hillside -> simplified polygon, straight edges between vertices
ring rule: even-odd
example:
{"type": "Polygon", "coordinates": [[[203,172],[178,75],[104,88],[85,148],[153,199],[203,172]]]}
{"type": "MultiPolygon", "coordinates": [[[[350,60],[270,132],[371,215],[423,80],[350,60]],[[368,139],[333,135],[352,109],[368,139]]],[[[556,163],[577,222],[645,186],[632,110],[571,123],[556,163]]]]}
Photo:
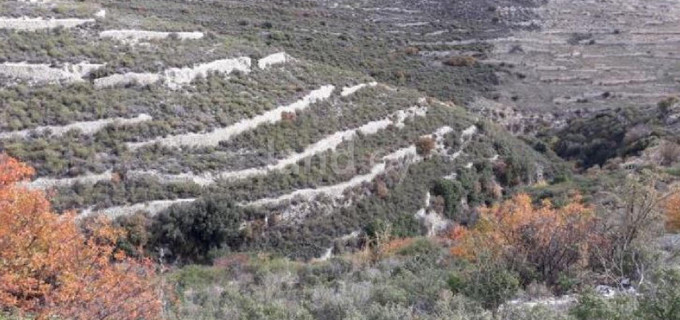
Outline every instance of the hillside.
{"type": "MultiPolygon", "coordinates": [[[[543,317],[561,303],[577,309],[559,313],[566,319],[588,319],[589,298],[611,307],[603,286],[625,302],[645,306],[645,275],[656,285],[669,280],[644,268],[675,264],[675,243],[659,246],[676,232],[666,220],[674,216],[680,150],[678,136],[680,73],[676,58],[679,4],[669,1],[462,0],[458,1],[308,0],[295,1],[145,0],[122,1],[16,0],[0,2],[0,151],[34,168],[36,174],[19,187],[44,191],[56,212],[73,212],[88,236],[87,222],[106,217],[126,234],[115,241],[116,248],[133,258],[150,258],[179,299],[161,318],[280,319],[470,319],[525,319],[543,317]],[[528,313],[536,305],[549,308],[528,313]],[[541,299],[554,294],[556,303],[541,299]]],[[[0,320],[5,309],[0,294],[0,320]]]]}
{"type": "MultiPolygon", "coordinates": [[[[59,210],[81,209],[84,215],[98,211],[113,217],[145,211],[155,214],[175,204],[188,204],[200,198],[222,195],[245,209],[244,222],[275,217],[278,223],[264,234],[285,232],[281,249],[294,256],[321,256],[334,239],[349,234],[378,219],[403,221],[402,234],[419,234],[415,213],[422,207],[428,187],[442,177],[465,173],[488,184],[499,184],[492,171],[494,160],[522,163],[517,180],[529,182],[552,177],[557,170],[544,156],[511,137],[503,137],[492,124],[482,123],[459,106],[433,98],[425,93],[384,82],[389,79],[362,74],[356,65],[350,72],[301,53],[312,49],[292,48],[289,44],[267,43],[246,31],[216,35],[227,27],[206,23],[207,28],[163,16],[175,14],[173,7],[144,1],[143,8],[158,10],[156,21],[147,21],[154,31],[136,32],[128,16],[134,5],[113,4],[103,17],[93,16],[81,25],[41,30],[6,30],[9,36],[26,47],[12,46],[3,66],[10,85],[2,89],[3,104],[8,106],[2,142],[9,154],[34,165],[39,175],[30,187],[58,189],[56,204],[59,210]],[[327,228],[340,217],[331,230],[312,231],[311,248],[297,240],[298,228],[327,228]],[[416,145],[420,137],[434,136],[435,150],[418,153],[416,145]],[[33,49],[53,40],[70,44],[46,52],[33,49]],[[386,189],[377,197],[376,186],[386,189]]],[[[75,16],[85,18],[96,9],[74,3],[75,16]]],[[[197,4],[189,10],[199,22],[206,5],[197,4]]],[[[268,33],[295,31],[284,25],[276,28],[255,27],[268,33]]],[[[17,6],[7,10],[36,10],[35,16],[43,6],[17,6]]],[[[249,13],[263,3],[236,7],[249,13]]],[[[53,22],[67,15],[68,9],[60,9],[53,22]]],[[[402,57],[415,70],[425,68],[402,57]]],[[[451,75],[457,70],[435,67],[451,75]]],[[[222,9],[237,15],[232,6],[222,9]]],[[[247,24],[261,25],[266,22],[251,21],[247,24]]],[[[146,25],[146,19],[133,23],[146,25]]]]}

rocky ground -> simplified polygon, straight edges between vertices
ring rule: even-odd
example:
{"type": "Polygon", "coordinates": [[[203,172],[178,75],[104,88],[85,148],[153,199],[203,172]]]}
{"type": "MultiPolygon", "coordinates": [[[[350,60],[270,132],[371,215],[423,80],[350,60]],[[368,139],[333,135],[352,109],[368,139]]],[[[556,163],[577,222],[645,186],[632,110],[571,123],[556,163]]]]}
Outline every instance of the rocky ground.
{"type": "Polygon", "coordinates": [[[476,110],[501,110],[505,113],[522,112],[518,117],[537,117],[558,125],[565,119],[602,109],[633,106],[638,107],[654,105],[663,99],[677,94],[680,87],[680,66],[677,54],[680,43],[680,28],[678,22],[679,4],[675,1],[569,1],[555,0],[549,1],[434,1],[427,2],[335,1],[326,4],[337,10],[356,10],[368,21],[386,26],[390,33],[399,34],[406,44],[417,48],[427,63],[441,65],[437,58],[466,55],[474,56],[483,64],[490,64],[501,68],[495,74],[498,78],[489,80],[497,84],[496,91],[474,101],[469,106],[476,110]],[[492,49],[478,51],[479,47],[492,49]]]}
{"type": "Polygon", "coordinates": [[[589,110],[618,107],[654,105],[663,98],[676,95],[680,88],[680,57],[677,52],[680,45],[679,3],[674,1],[571,1],[555,0],[536,10],[538,30],[514,32],[511,37],[494,39],[495,49],[488,62],[509,64],[516,67],[502,76],[503,88],[498,98],[502,103],[528,110],[544,112],[582,109],[589,110]]]}

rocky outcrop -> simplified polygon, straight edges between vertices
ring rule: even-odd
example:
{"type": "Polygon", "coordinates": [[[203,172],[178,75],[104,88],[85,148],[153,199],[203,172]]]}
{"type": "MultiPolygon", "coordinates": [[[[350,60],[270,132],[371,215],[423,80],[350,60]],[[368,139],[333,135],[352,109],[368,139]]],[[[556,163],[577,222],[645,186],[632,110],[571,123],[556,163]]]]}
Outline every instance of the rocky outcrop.
{"type": "Polygon", "coordinates": [[[155,83],[161,80],[161,76],[157,74],[153,73],[126,73],[124,74],[115,74],[108,76],[100,78],[94,80],[94,86],[99,89],[112,87],[117,86],[124,86],[134,84],[145,86],[155,83]]]}
{"type": "Polygon", "coordinates": [[[42,134],[48,131],[51,136],[60,136],[72,130],[78,130],[87,135],[91,135],[104,128],[109,125],[124,125],[135,124],[147,121],[151,121],[152,117],[146,114],[141,114],[134,118],[111,118],[89,121],[78,122],[62,126],[44,126],[18,131],[0,133],[0,139],[5,139],[15,137],[22,138],[26,138],[33,133],[42,134]]]}
{"type": "Polygon", "coordinates": [[[110,181],[113,175],[111,171],[107,171],[100,174],[88,174],[76,177],[70,178],[56,178],[42,177],[35,180],[27,184],[27,187],[33,189],[46,189],[58,187],[69,186],[78,183],[83,184],[92,185],[100,181],[110,181]]]}
{"type": "Polygon", "coordinates": [[[147,212],[152,215],[156,215],[162,211],[169,208],[174,205],[179,204],[186,204],[194,202],[196,198],[190,198],[188,199],[166,200],[151,201],[149,202],[125,206],[112,207],[104,209],[98,210],[91,208],[84,210],[80,213],[79,217],[84,217],[96,214],[102,214],[112,219],[121,216],[130,215],[139,212],[147,212]]]}
{"type": "Polygon", "coordinates": [[[161,40],[170,37],[171,35],[181,40],[194,40],[204,38],[204,32],[164,32],[140,30],[106,30],[99,33],[100,38],[106,38],[113,39],[128,43],[134,44],[141,41],[156,40],[161,40]]]}
{"type": "Polygon", "coordinates": [[[280,53],[275,53],[258,60],[258,67],[261,69],[265,69],[271,66],[279,64],[283,64],[292,61],[294,61],[294,58],[284,52],[278,52],[280,53]]]}
{"type": "Polygon", "coordinates": [[[251,59],[247,57],[240,57],[238,58],[217,60],[212,62],[197,65],[193,67],[176,68],[166,69],[162,74],[152,73],[135,73],[115,74],[100,78],[94,80],[95,88],[105,88],[123,85],[137,84],[142,85],[149,85],[158,82],[162,82],[171,89],[178,89],[182,86],[188,84],[198,77],[205,77],[213,72],[227,74],[237,71],[250,73],[251,59]]]}
{"type": "Polygon", "coordinates": [[[0,74],[9,78],[25,80],[31,83],[53,83],[64,82],[66,83],[84,81],[84,77],[91,72],[104,66],[103,64],[94,64],[83,62],[76,64],[66,64],[60,68],[56,68],[46,64],[31,64],[24,62],[15,63],[7,62],[0,65],[0,74]]]}
{"type": "Polygon", "coordinates": [[[96,21],[93,19],[77,19],[73,18],[69,19],[56,19],[32,18],[26,17],[16,18],[0,17],[0,29],[10,29],[17,30],[34,31],[44,29],[53,29],[58,27],[71,28],[96,21]]]}
{"type": "Polygon", "coordinates": [[[240,57],[238,58],[217,60],[212,62],[197,65],[193,67],[173,68],[166,70],[163,74],[165,84],[171,88],[176,89],[191,82],[198,77],[206,77],[208,74],[213,72],[227,74],[237,71],[248,73],[251,71],[251,59],[248,57],[240,57]]]}
{"type": "Polygon", "coordinates": [[[359,90],[366,87],[373,87],[377,86],[378,82],[369,82],[371,83],[367,83],[359,84],[354,86],[348,87],[343,88],[342,93],[341,91],[341,96],[345,97],[353,94],[359,90]]]}

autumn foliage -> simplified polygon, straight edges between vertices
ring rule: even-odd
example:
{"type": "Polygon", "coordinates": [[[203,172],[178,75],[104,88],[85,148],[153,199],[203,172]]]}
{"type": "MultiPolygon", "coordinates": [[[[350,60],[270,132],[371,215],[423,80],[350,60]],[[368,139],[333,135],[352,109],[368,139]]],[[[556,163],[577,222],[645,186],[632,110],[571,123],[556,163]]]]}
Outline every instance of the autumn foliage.
{"type": "Polygon", "coordinates": [[[434,150],[436,146],[436,142],[434,138],[430,136],[422,136],[424,137],[420,137],[416,143],[417,153],[422,156],[427,156],[434,150]]]}
{"type": "Polygon", "coordinates": [[[666,230],[670,232],[680,232],[680,190],[670,195],[664,203],[666,220],[666,230]]]}
{"type": "Polygon", "coordinates": [[[594,241],[592,230],[594,219],[592,209],[583,205],[577,195],[567,205],[557,208],[547,201],[535,206],[528,195],[520,194],[498,205],[481,209],[481,220],[471,230],[458,226],[451,230],[450,237],[455,241],[451,251],[453,255],[473,261],[480,254],[506,260],[509,264],[537,274],[550,283],[557,280],[559,274],[573,266],[585,263],[589,249],[588,244],[594,241]]]}
{"type": "Polygon", "coordinates": [[[39,319],[55,318],[68,319],[160,319],[161,305],[154,277],[154,270],[150,262],[131,259],[115,249],[115,242],[121,235],[121,231],[112,227],[106,219],[93,219],[84,227],[76,223],[76,216],[72,213],[58,215],[52,212],[50,204],[43,192],[26,189],[20,183],[34,174],[33,169],[7,156],[0,155],[0,309],[12,309],[27,313],[39,319]]]}

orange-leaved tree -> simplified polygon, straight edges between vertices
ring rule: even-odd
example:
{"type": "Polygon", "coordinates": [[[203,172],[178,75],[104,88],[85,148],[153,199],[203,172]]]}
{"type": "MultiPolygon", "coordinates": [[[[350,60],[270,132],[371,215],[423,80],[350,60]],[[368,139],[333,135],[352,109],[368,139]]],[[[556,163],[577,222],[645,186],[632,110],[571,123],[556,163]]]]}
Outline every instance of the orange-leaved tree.
{"type": "Polygon", "coordinates": [[[665,202],[664,206],[666,218],[666,230],[670,232],[680,232],[680,191],[676,191],[669,195],[665,202]]]}
{"type": "Polygon", "coordinates": [[[579,196],[574,196],[565,206],[555,207],[547,200],[538,205],[534,205],[531,198],[525,194],[520,194],[500,204],[490,207],[482,208],[480,221],[471,229],[458,226],[451,230],[450,237],[455,241],[451,251],[453,255],[467,259],[475,259],[480,253],[499,259],[503,259],[522,273],[527,271],[539,275],[546,281],[551,284],[558,280],[560,273],[578,264],[585,263],[588,256],[589,244],[593,239],[594,216],[593,210],[582,203],[579,196]]]}
{"type": "Polygon", "coordinates": [[[0,309],[14,309],[40,319],[54,318],[67,319],[159,319],[161,314],[161,304],[153,265],[148,261],[131,259],[115,249],[115,242],[121,235],[121,231],[112,227],[108,220],[98,219],[89,224],[87,236],[77,223],[74,213],[59,215],[52,212],[50,204],[43,192],[26,188],[20,184],[34,174],[33,169],[8,156],[0,154],[0,309]]]}

